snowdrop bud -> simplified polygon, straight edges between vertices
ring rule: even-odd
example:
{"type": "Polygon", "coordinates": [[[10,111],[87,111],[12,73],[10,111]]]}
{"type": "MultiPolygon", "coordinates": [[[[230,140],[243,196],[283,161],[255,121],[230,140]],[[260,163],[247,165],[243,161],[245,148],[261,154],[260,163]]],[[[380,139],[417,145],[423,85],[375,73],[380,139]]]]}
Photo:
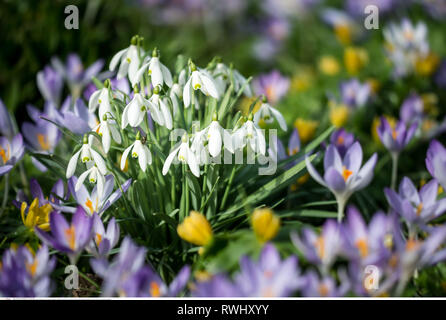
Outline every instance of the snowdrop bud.
{"type": "Polygon", "coordinates": [[[159,52],[157,48],[158,47],[155,47],[152,52],[152,57],[159,57],[159,52]]]}

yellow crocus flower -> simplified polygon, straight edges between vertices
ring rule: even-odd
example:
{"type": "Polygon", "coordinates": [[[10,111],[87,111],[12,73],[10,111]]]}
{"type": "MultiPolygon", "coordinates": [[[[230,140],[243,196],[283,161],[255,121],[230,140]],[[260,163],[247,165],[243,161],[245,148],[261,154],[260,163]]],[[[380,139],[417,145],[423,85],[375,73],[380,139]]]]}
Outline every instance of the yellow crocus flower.
{"type": "Polygon", "coordinates": [[[361,69],[368,63],[369,58],[366,50],[362,48],[351,47],[347,47],[344,51],[344,62],[346,69],[349,74],[354,75],[358,74],[361,69]]]}
{"type": "Polygon", "coordinates": [[[21,209],[21,214],[22,220],[25,226],[32,230],[37,227],[45,231],[50,231],[49,216],[50,212],[54,209],[52,207],[49,203],[39,206],[39,202],[38,198],[35,198],[29,207],[27,211],[28,206],[26,202],[22,202],[21,209]],[[26,209],[27,213],[25,217],[25,215],[26,209]]]}
{"type": "Polygon", "coordinates": [[[184,219],[182,223],[178,225],[177,230],[178,235],[184,240],[196,245],[200,246],[204,246],[210,243],[213,237],[212,229],[210,224],[204,215],[196,211],[191,211],[189,216],[184,219]]]}
{"type": "Polygon", "coordinates": [[[341,44],[346,45],[350,44],[352,40],[352,30],[351,26],[347,23],[341,23],[343,24],[338,24],[334,26],[334,32],[336,37],[341,44]]]}
{"type": "Polygon", "coordinates": [[[331,124],[335,126],[336,127],[340,127],[344,125],[347,122],[349,114],[349,110],[347,106],[343,104],[338,104],[340,105],[334,105],[330,107],[330,113],[329,115],[331,124]]]}
{"type": "Polygon", "coordinates": [[[425,76],[430,76],[436,69],[440,61],[439,57],[435,54],[433,53],[429,53],[426,57],[422,57],[418,58],[415,64],[415,71],[418,75],[425,76]]]}
{"type": "Polygon", "coordinates": [[[276,236],[280,227],[280,218],[276,215],[273,212],[270,208],[264,208],[260,209],[257,209],[253,212],[251,220],[252,226],[258,240],[263,243],[270,240],[276,236]]]}
{"type": "Polygon", "coordinates": [[[308,142],[314,135],[316,131],[317,127],[319,123],[317,121],[307,120],[301,118],[297,118],[294,123],[294,125],[298,131],[301,142],[304,143],[308,142]]]}
{"type": "Polygon", "coordinates": [[[333,76],[339,73],[340,69],[340,65],[337,59],[334,57],[330,55],[326,55],[321,57],[318,64],[319,69],[322,73],[326,75],[333,76]]]}

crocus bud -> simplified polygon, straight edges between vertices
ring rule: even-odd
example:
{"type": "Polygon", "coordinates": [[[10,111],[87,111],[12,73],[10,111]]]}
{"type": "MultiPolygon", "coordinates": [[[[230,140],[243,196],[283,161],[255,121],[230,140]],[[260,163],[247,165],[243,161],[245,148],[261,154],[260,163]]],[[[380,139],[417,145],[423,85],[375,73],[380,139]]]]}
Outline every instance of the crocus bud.
{"type": "Polygon", "coordinates": [[[280,227],[280,218],[274,214],[270,208],[264,208],[262,209],[257,209],[253,212],[251,220],[252,226],[258,240],[263,243],[268,241],[275,237],[280,227]]]}
{"type": "Polygon", "coordinates": [[[213,238],[213,234],[212,229],[210,224],[203,214],[196,211],[191,211],[189,216],[184,219],[182,223],[178,225],[177,230],[178,235],[184,240],[196,245],[201,246],[205,246],[209,244],[213,238]]]}

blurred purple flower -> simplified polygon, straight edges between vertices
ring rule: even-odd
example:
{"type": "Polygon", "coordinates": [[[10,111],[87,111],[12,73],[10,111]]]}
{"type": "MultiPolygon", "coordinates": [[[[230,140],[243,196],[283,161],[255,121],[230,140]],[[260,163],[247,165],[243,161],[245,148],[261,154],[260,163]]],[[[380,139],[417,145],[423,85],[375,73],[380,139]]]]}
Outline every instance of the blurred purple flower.
{"type": "Polygon", "coordinates": [[[359,108],[365,105],[369,98],[371,91],[370,85],[368,83],[362,84],[356,79],[352,79],[345,82],[340,83],[341,96],[342,102],[346,105],[352,108],[359,108]]]}
{"type": "Polygon", "coordinates": [[[120,232],[119,226],[116,222],[114,217],[110,220],[106,230],[101,219],[97,213],[93,213],[93,238],[87,246],[86,250],[91,253],[94,257],[98,258],[105,257],[110,253],[110,250],[114,248],[119,240],[120,232]]]}
{"type": "Polygon", "coordinates": [[[19,133],[14,136],[10,142],[6,137],[0,136],[0,176],[8,173],[14,167],[17,162],[21,160],[24,154],[24,147],[22,135],[19,133]]]}
{"type": "Polygon", "coordinates": [[[281,75],[279,71],[274,70],[268,74],[263,74],[257,77],[253,81],[253,85],[254,91],[256,95],[264,95],[271,104],[274,105],[287,93],[290,83],[289,79],[281,75]]]}
{"type": "Polygon", "coordinates": [[[48,249],[44,244],[34,256],[27,247],[23,246],[16,249],[10,249],[4,252],[1,263],[0,274],[0,296],[5,297],[49,297],[54,289],[49,276],[54,269],[56,261],[54,257],[50,259],[48,249]]]}
{"type": "Polygon", "coordinates": [[[60,102],[60,98],[62,90],[63,84],[63,80],[62,75],[50,66],[46,66],[43,70],[37,73],[37,85],[42,95],[47,102],[51,102],[58,106],[60,102]]]}
{"type": "Polygon", "coordinates": [[[92,237],[92,233],[93,219],[87,215],[83,208],[79,206],[73,216],[71,224],[68,224],[67,220],[63,216],[63,215],[55,211],[50,214],[50,221],[51,235],[38,228],[35,229],[36,233],[41,240],[55,249],[68,255],[71,264],[76,264],[77,259],[82,251],[90,241],[92,237]]]}
{"type": "Polygon", "coordinates": [[[340,286],[338,286],[336,281],[333,277],[329,276],[325,276],[321,278],[317,273],[311,270],[306,273],[303,277],[302,294],[305,297],[341,297],[345,295],[349,289],[349,282],[342,278],[340,286]]]}
{"type": "Polygon", "coordinates": [[[309,262],[316,265],[322,274],[328,274],[329,271],[332,265],[335,261],[342,248],[343,242],[342,234],[339,226],[335,221],[330,219],[325,222],[319,235],[312,228],[304,228],[302,231],[302,236],[300,237],[295,233],[291,234],[291,238],[293,243],[309,262]]]}
{"type": "Polygon", "coordinates": [[[402,121],[407,124],[411,124],[415,122],[421,122],[424,116],[424,105],[423,101],[419,95],[415,93],[411,93],[403,102],[400,111],[400,117],[402,121]]]}
{"type": "Polygon", "coordinates": [[[97,118],[94,113],[90,113],[87,107],[84,102],[81,98],[78,99],[72,104],[70,95],[65,100],[60,110],[58,121],[59,124],[74,133],[82,135],[90,131],[99,123],[97,118]]]}
{"type": "Polygon", "coordinates": [[[90,216],[96,213],[100,216],[123,195],[121,189],[125,192],[127,191],[131,184],[132,180],[130,179],[125,182],[113,193],[114,183],[114,179],[113,175],[107,175],[105,179],[103,195],[98,194],[97,185],[95,185],[90,195],[83,183],[76,192],[76,185],[79,179],[75,176],[71,177],[68,181],[68,187],[71,193],[76,201],[78,205],[82,206],[87,213],[90,216]]]}
{"type": "Polygon", "coordinates": [[[392,153],[400,153],[412,139],[418,127],[418,121],[406,128],[406,124],[402,121],[398,121],[393,129],[385,117],[381,117],[380,123],[377,129],[378,135],[381,141],[386,148],[392,153]]]}
{"type": "Polygon", "coordinates": [[[397,194],[394,190],[387,188],[385,190],[385,194],[388,201],[392,208],[408,223],[410,232],[413,232],[414,224],[424,227],[427,223],[443,214],[446,210],[446,198],[437,201],[438,189],[438,182],[434,179],[422,187],[419,192],[417,190],[410,178],[404,177],[399,187],[399,191],[397,194]]]}
{"type": "Polygon", "coordinates": [[[14,136],[15,132],[12,118],[8,110],[1,99],[0,100],[0,134],[10,139],[14,136]]]}
{"type": "Polygon", "coordinates": [[[343,128],[340,128],[333,132],[330,137],[330,143],[336,147],[341,157],[344,157],[348,149],[355,142],[355,138],[353,134],[348,132],[343,128]]]}
{"type": "Polygon", "coordinates": [[[438,68],[436,73],[434,77],[436,83],[438,87],[445,89],[446,87],[446,59],[443,59],[443,60],[438,68]]]}
{"type": "Polygon", "coordinates": [[[430,144],[427,153],[426,160],[425,160],[427,168],[431,175],[441,184],[444,189],[446,189],[446,150],[444,146],[437,140],[433,140],[430,144]]]}

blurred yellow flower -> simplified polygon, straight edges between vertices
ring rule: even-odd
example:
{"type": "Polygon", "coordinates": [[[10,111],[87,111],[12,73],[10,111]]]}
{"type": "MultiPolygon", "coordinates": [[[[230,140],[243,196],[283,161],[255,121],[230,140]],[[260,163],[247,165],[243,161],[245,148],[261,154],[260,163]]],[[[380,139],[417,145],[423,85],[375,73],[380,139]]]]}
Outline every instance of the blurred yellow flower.
{"type": "Polygon", "coordinates": [[[280,218],[274,214],[270,208],[264,208],[260,209],[257,209],[253,212],[251,220],[252,226],[257,238],[261,243],[266,242],[270,240],[276,236],[280,227],[280,218]]]}
{"type": "Polygon", "coordinates": [[[430,53],[425,57],[421,57],[416,61],[415,66],[415,70],[418,75],[425,76],[430,76],[436,69],[440,61],[439,57],[435,54],[434,53],[430,53]]]}
{"type": "Polygon", "coordinates": [[[316,131],[317,127],[319,123],[316,121],[310,120],[306,120],[301,118],[297,118],[294,123],[294,125],[298,131],[301,142],[304,143],[308,142],[314,135],[316,131]]]}
{"type": "Polygon", "coordinates": [[[334,32],[336,37],[341,44],[346,45],[350,44],[352,39],[352,30],[350,25],[346,23],[344,24],[338,24],[334,26],[334,32]]]}
{"type": "Polygon", "coordinates": [[[212,229],[210,224],[204,215],[196,211],[191,211],[189,216],[184,219],[182,223],[178,225],[177,230],[178,235],[184,240],[196,245],[203,246],[209,244],[213,237],[212,229]]]}
{"type": "Polygon", "coordinates": [[[435,120],[429,119],[424,119],[421,125],[421,129],[424,133],[428,133],[430,131],[434,128],[436,127],[437,123],[435,120]]]}
{"type": "Polygon", "coordinates": [[[320,58],[318,65],[320,71],[324,74],[331,76],[338,74],[340,70],[340,65],[337,59],[334,57],[330,55],[325,55],[320,58]]]}
{"type": "Polygon", "coordinates": [[[369,84],[372,93],[377,94],[379,90],[381,85],[379,81],[377,79],[373,78],[370,78],[365,81],[369,84]]]}
{"type": "Polygon", "coordinates": [[[438,97],[436,94],[432,93],[426,93],[421,95],[421,98],[423,102],[423,111],[433,116],[437,116],[439,112],[438,107],[438,97]]]}
{"type": "Polygon", "coordinates": [[[369,59],[368,54],[366,50],[362,48],[351,47],[347,47],[344,51],[344,62],[346,69],[349,74],[354,75],[358,74],[361,69],[368,63],[369,59]]]}
{"type": "Polygon", "coordinates": [[[34,227],[38,227],[45,231],[50,231],[49,216],[50,212],[53,210],[52,206],[48,203],[42,206],[39,206],[39,202],[38,198],[35,198],[29,207],[26,202],[22,202],[21,207],[21,217],[24,224],[28,229],[34,230],[34,227]],[[25,216],[26,210],[27,211],[26,218],[25,216]]]}
{"type": "Polygon", "coordinates": [[[307,173],[305,173],[305,174],[298,178],[295,183],[290,186],[290,190],[294,192],[295,191],[302,185],[306,183],[309,179],[310,175],[307,173]]]}
{"type": "Polygon", "coordinates": [[[291,84],[290,88],[292,92],[303,92],[307,90],[311,87],[313,80],[313,75],[311,71],[309,70],[303,70],[298,72],[294,75],[293,76],[291,80],[291,84]]]}
{"type": "Polygon", "coordinates": [[[335,126],[336,127],[340,127],[344,125],[348,120],[349,112],[349,110],[347,106],[343,104],[337,104],[339,105],[334,105],[330,106],[330,112],[329,116],[331,124],[335,126]]]}
{"type": "MultiPolygon", "coordinates": [[[[257,99],[254,97],[244,97],[241,101],[239,105],[239,109],[242,113],[243,115],[248,116],[249,111],[251,104],[257,99]]],[[[254,114],[260,107],[262,103],[260,98],[256,103],[252,111],[254,114]]]]}
{"type": "MultiPolygon", "coordinates": [[[[372,123],[371,132],[373,140],[379,145],[382,145],[378,134],[377,129],[380,124],[380,117],[375,117],[372,123]]],[[[396,123],[397,121],[394,117],[388,116],[384,116],[387,120],[388,121],[391,128],[395,128],[396,123]]]]}

